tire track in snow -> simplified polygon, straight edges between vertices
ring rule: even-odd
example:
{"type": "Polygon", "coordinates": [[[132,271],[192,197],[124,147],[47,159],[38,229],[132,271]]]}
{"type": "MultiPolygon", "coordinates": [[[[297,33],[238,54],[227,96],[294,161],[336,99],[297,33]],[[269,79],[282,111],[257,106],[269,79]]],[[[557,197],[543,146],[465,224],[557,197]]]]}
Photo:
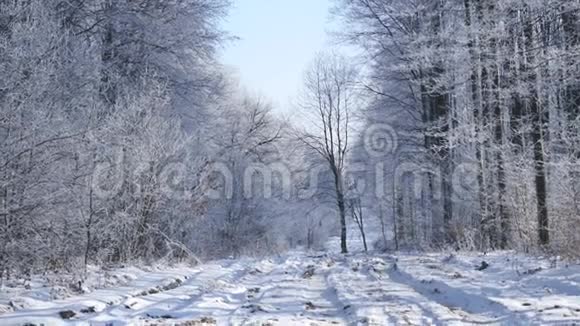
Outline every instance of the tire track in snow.
{"type": "Polygon", "coordinates": [[[289,258],[276,264],[270,260],[263,261],[257,264],[262,266],[262,273],[247,275],[243,282],[246,287],[251,291],[244,306],[249,309],[239,309],[229,320],[229,325],[259,325],[263,324],[280,325],[343,325],[344,321],[341,317],[342,307],[338,307],[334,298],[333,290],[328,287],[323,260],[302,256],[289,258]],[[314,273],[304,273],[308,270],[314,273]]]}
{"type": "MultiPolygon", "coordinates": [[[[244,273],[244,268],[235,263],[227,264],[219,263],[200,266],[195,273],[189,276],[186,281],[174,288],[156,293],[127,297],[116,302],[97,314],[84,315],[75,321],[87,322],[93,325],[101,323],[106,326],[112,321],[124,320],[135,322],[139,320],[143,322],[165,319],[175,320],[191,317],[191,308],[205,300],[205,295],[215,293],[217,288],[221,286],[220,282],[229,278],[234,278],[244,273]]],[[[200,311],[200,317],[212,316],[200,311]]]]}
{"type": "Polygon", "coordinates": [[[50,324],[59,324],[66,323],[59,317],[59,312],[64,311],[69,311],[74,312],[76,316],[70,321],[74,323],[84,322],[102,314],[107,314],[110,309],[120,304],[125,300],[135,297],[143,296],[143,293],[147,292],[155,288],[158,291],[164,287],[168,287],[178,279],[183,280],[195,274],[195,269],[189,268],[178,269],[170,269],[163,271],[155,271],[141,275],[127,284],[106,288],[100,289],[84,294],[69,297],[65,299],[44,302],[29,309],[24,309],[20,310],[0,316],[0,324],[5,325],[20,325],[29,323],[34,324],[41,320],[48,320],[50,324]]]}
{"type": "Polygon", "coordinates": [[[233,262],[225,266],[223,264],[209,265],[202,266],[202,271],[196,278],[192,280],[190,288],[182,288],[182,291],[172,292],[166,293],[170,301],[172,296],[185,295],[178,301],[180,305],[174,305],[165,309],[164,305],[168,302],[161,301],[155,304],[161,308],[161,311],[176,319],[189,319],[192,315],[200,317],[222,317],[223,314],[228,314],[240,304],[243,290],[238,281],[248,273],[248,269],[241,262],[233,262]]]}
{"type": "Polygon", "coordinates": [[[574,304],[580,291],[576,280],[580,280],[574,270],[565,270],[552,268],[550,262],[534,259],[516,254],[494,253],[487,255],[444,255],[440,253],[432,256],[421,257],[402,255],[400,268],[416,279],[429,278],[422,283],[442,289],[444,293],[453,298],[462,298],[456,302],[440,296],[434,298],[452,306],[458,306],[467,311],[471,310],[470,303],[483,303],[489,308],[489,301],[493,302],[493,314],[504,323],[516,325],[553,323],[554,320],[562,320],[562,316],[572,324],[578,324],[580,308],[580,304],[574,304]],[[491,266],[483,271],[475,268],[481,265],[483,259],[491,266]]]}
{"type": "Polygon", "coordinates": [[[332,282],[339,291],[339,296],[349,307],[349,324],[354,325],[422,325],[426,324],[433,325],[463,325],[467,323],[481,323],[490,322],[489,318],[471,314],[456,307],[452,309],[417,290],[409,280],[405,280],[397,277],[398,271],[392,268],[394,261],[387,262],[379,258],[363,258],[363,259],[347,261],[332,274],[332,282]]]}

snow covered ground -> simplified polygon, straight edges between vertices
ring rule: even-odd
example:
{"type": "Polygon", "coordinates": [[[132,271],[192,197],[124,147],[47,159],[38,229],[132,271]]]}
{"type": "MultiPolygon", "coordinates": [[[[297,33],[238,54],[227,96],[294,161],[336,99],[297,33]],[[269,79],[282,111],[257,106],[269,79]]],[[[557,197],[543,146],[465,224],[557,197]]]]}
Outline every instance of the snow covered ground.
{"type": "Polygon", "coordinates": [[[506,325],[580,325],[580,266],[507,252],[483,255],[471,254],[401,254],[397,255],[371,254],[336,255],[294,252],[280,257],[256,260],[248,259],[219,261],[195,267],[145,271],[134,269],[120,271],[127,281],[100,290],[64,299],[52,300],[43,289],[18,290],[3,288],[0,300],[7,304],[12,300],[15,311],[0,314],[0,325],[287,325],[454,325],[477,324],[506,325]]]}

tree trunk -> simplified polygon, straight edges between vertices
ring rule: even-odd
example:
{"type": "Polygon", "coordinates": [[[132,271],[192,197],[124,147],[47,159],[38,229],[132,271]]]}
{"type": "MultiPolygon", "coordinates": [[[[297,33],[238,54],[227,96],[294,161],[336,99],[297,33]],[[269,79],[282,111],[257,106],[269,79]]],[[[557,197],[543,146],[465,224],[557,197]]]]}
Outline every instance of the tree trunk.
{"type": "Polygon", "coordinates": [[[473,22],[476,19],[482,20],[482,11],[481,4],[476,0],[464,0],[465,18],[465,23],[468,29],[469,39],[468,45],[471,62],[471,74],[470,78],[471,84],[471,95],[473,106],[473,114],[474,128],[476,137],[475,144],[475,155],[478,167],[477,171],[479,214],[480,249],[486,249],[485,245],[490,237],[487,224],[490,220],[488,196],[486,191],[487,187],[484,174],[485,164],[485,151],[484,144],[479,141],[484,129],[484,123],[482,101],[482,67],[480,42],[476,32],[474,31],[473,22]]]}
{"type": "Polygon", "coordinates": [[[106,115],[111,113],[113,108],[117,101],[116,96],[117,89],[113,80],[113,67],[115,54],[114,53],[114,30],[113,17],[115,9],[114,0],[105,0],[103,4],[103,12],[105,16],[104,18],[107,22],[105,26],[105,30],[102,39],[102,49],[101,60],[102,64],[101,71],[101,77],[100,94],[106,109],[109,112],[103,112],[102,115],[106,115]]]}
{"type": "MultiPolygon", "coordinates": [[[[507,189],[504,165],[504,159],[503,155],[504,145],[503,115],[504,109],[501,96],[501,72],[504,62],[500,61],[499,40],[494,37],[490,38],[490,52],[495,59],[490,62],[491,81],[490,92],[494,95],[487,98],[490,103],[490,108],[494,108],[490,112],[494,124],[495,151],[495,155],[497,167],[497,193],[499,221],[500,227],[496,245],[503,249],[507,249],[508,241],[510,218],[504,199],[507,189]]],[[[488,0],[488,13],[489,17],[495,17],[496,13],[494,0],[488,0]]],[[[491,26],[492,30],[496,28],[496,25],[492,19],[491,26]]]]}
{"type": "Polygon", "coordinates": [[[534,48],[534,26],[531,17],[528,17],[525,28],[526,46],[528,54],[528,68],[526,72],[528,73],[528,87],[530,87],[531,93],[528,101],[532,124],[532,129],[531,136],[533,143],[535,178],[535,185],[537,205],[538,234],[539,240],[539,244],[542,246],[548,245],[550,240],[549,227],[549,217],[547,203],[547,179],[545,167],[545,161],[543,135],[544,122],[542,108],[539,102],[539,95],[537,89],[538,76],[537,75],[537,68],[533,68],[535,63],[535,57],[532,49],[534,48]]]}
{"type": "Polygon", "coordinates": [[[344,195],[342,191],[337,189],[337,201],[339,212],[341,232],[341,253],[345,254],[348,253],[347,242],[347,237],[346,216],[346,212],[344,195]]]}
{"type": "MultiPolygon", "coordinates": [[[[578,21],[579,19],[577,11],[573,11],[569,9],[563,8],[564,13],[562,15],[562,25],[565,36],[565,51],[577,51],[575,50],[580,44],[580,31],[578,25],[578,21]]],[[[570,120],[573,121],[580,115],[580,85],[575,79],[572,83],[566,86],[566,96],[564,106],[570,120]]],[[[573,68],[572,71],[576,71],[573,68]]],[[[569,77],[575,77],[574,75],[569,77]]]]}
{"type": "Polygon", "coordinates": [[[352,216],[355,221],[356,222],[362,237],[364,249],[365,253],[368,252],[368,248],[366,239],[366,235],[364,227],[364,219],[361,201],[360,199],[356,199],[351,201],[351,210],[352,216]]]}
{"type": "Polygon", "coordinates": [[[385,215],[384,217],[383,206],[381,205],[379,205],[379,218],[381,225],[381,233],[383,242],[383,246],[386,250],[388,243],[386,234],[385,215]]]}
{"type": "MultiPolygon", "coordinates": [[[[438,61],[434,66],[429,77],[431,86],[429,98],[431,113],[431,124],[436,126],[437,136],[433,136],[431,143],[432,147],[431,150],[437,156],[438,164],[441,169],[441,187],[442,209],[444,233],[445,242],[452,242],[451,222],[453,218],[453,199],[452,178],[453,168],[452,153],[446,138],[451,128],[449,120],[449,114],[451,106],[447,85],[441,85],[438,79],[446,73],[443,61],[438,61]]],[[[442,10],[442,3],[437,1],[434,13],[432,25],[434,33],[434,37],[438,38],[443,31],[442,10]]],[[[441,43],[436,38],[435,43],[441,43]]]]}

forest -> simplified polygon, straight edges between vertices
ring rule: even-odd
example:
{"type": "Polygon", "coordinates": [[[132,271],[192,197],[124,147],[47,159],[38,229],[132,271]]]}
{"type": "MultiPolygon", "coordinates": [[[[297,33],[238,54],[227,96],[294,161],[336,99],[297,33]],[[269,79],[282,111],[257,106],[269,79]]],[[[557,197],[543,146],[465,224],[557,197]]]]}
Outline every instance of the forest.
{"type": "Polygon", "coordinates": [[[70,275],[81,289],[93,269],[158,264],[197,264],[220,259],[278,256],[296,250],[347,255],[367,251],[369,256],[400,252],[489,254],[497,251],[573,260],[580,258],[580,124],[580,0],[333,0],[329,15],[339,28],[331,33],[336,43],[357,49],[346,54],[335,50],[320,52],[304,70],[304,80],[291,117],[281,115],[268,98],[250,93],[219,59],[223,47],[236,40],[235,32],[222,28],[234,0],[0,0],[0,277],[3,284],[40,275],[70,275]]]}

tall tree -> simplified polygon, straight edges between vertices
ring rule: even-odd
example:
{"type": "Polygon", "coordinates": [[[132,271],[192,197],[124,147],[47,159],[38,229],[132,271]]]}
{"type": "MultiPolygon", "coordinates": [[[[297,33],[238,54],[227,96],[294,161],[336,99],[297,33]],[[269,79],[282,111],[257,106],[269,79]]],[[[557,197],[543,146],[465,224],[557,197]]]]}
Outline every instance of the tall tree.
{"type": "Polygon", "coordinates": [[[346,58],[335,54],[321,54],[314,61],[310,69],[306,72],[302,108],[306,115],[305,119],[310,120],[313,124],[312,128],[300,132],[299,138],[304,144],[317,153],[326,161],[334,179],[334,191],[340,224],[341,253],[348,253],[347,240],[346,210],[345,165],[350,146],[350,134],[352,130],[352,116],[356,99],[355,84],[357,76],[356,70],[348,64],[346,58]]]}

